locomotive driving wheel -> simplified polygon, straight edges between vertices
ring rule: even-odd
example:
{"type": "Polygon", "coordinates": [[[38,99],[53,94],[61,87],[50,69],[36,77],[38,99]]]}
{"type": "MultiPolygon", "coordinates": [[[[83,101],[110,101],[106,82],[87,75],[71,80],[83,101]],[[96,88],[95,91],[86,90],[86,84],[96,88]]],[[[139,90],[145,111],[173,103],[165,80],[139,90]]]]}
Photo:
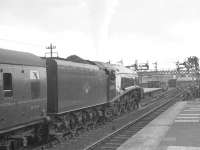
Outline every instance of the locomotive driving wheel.
{"type": "Polygon", "coordinates": [[[118,101],[116,102],[114,102],[113,107],[113,113],[115,116],[119,116],[120,114],[119,108],[120,106],[118,101]]]}
{"type": "Polygon", "coordinates": [[[113,113],[113,108],[109,106],[110,107],[106,107],[104,111],[104,115],[106,120],[109,121],[113,120],[112,119],[113,113]]]}
{"type": "Polygon", "coordinates": [[[48,124],[46,122],[43,124],[39,124],[35,129],[35,134],[36,138],[35,136],[37,142],[40,143],[47,143],[49,135],[48,132],[49,134],[48,124]]]}

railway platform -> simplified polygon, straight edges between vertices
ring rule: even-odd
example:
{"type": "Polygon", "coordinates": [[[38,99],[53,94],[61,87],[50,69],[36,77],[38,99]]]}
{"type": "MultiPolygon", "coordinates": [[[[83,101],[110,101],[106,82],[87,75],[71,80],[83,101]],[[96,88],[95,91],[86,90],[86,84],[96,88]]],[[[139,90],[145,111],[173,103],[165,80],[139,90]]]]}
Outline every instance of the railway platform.
{"type": "Polygon", "coordinates": [[[144,93],[149,93],[159,91],[163,89],[160,88],[142,88],[144,89],[144,93]]]}
{"type": "Polygon", "coordinates": [[[133,136],[118,148],[117,150],[200,150],[200,99],[196,99],[193,101],[187,101],[178,102],[160,115],[146,126],[146,127],[141,130],[135,135],[133,136]]]}

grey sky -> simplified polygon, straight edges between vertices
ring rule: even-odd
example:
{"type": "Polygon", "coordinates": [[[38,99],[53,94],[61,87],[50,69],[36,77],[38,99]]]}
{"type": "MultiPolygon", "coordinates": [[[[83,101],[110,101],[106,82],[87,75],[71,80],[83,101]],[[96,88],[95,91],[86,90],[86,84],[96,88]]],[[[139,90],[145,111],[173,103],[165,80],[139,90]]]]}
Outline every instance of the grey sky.
{"type": "Polygon", "coordinates": [[[179,59],[181,60],[185,57],[195,55],[199,57],[198,51],[200,48],[199,42],[200,38],[200,1],[196,0],[139,0],[0,0],[0,40],[0,47],[25,51],[29,51],[42,56],[45,51],[45,46],[51,42],[55,43],[60,56],[65,57],[72,54],[76,54],[88,59],[96,59],[104,61],[110,60],[114,62],[123,59],[126,64],[133,63],[136,58],[140,62],[146,62],[147,59],[151,62],[157,61],[160,62],[160,67],[173,67],[174,62],[179,59]]]}

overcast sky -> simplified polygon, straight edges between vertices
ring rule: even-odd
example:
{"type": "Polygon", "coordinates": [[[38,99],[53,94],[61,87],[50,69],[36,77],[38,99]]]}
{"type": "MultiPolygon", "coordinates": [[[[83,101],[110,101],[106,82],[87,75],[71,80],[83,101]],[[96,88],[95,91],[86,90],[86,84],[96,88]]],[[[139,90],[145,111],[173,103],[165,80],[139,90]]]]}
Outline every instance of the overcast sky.
{"type": "Polygon", "coordinates": [[[185,57],[194,56],[200,57],[199,53],[200,47],[200,0],[0,0],[0,47],[3,48],[31,52],[40,56],[44,56],[45,48],[51,42],[56,45],[59,56],[64,58],[70,55],[75,54],[86,59],[95,60],[116,62],[122,59],[125,65],[133,64],[136,59],[140,62],[145,62],[148,60],[151,66],[153,62],[158,61],[158,68],[173,68],[177,60],[182,61],[185,57]]]}

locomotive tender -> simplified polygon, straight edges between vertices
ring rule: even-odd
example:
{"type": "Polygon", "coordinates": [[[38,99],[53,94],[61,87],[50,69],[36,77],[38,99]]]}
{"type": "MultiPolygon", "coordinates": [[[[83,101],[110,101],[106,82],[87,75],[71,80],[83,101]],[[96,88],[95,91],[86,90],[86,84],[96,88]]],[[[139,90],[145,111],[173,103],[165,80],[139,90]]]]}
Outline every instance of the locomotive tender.
{"type": "Polygon", "coordinates": [[[142,95],[142,89],[138,87],[134,87],[120,95],[116,95],[116,84],[115,69],[94,64],[85,64],[53,58],[43,59],[32,54],[28,53],[0,49],[0,133],[0,149],[17,149],[22,146],[27,146],[36,142],[44,142],[44,140],[49,134],[58,135],[73,136],[79,132],[79,130],[91,127],[115,115],[134,109],[135,99],[140,99],[142,95]]]}

